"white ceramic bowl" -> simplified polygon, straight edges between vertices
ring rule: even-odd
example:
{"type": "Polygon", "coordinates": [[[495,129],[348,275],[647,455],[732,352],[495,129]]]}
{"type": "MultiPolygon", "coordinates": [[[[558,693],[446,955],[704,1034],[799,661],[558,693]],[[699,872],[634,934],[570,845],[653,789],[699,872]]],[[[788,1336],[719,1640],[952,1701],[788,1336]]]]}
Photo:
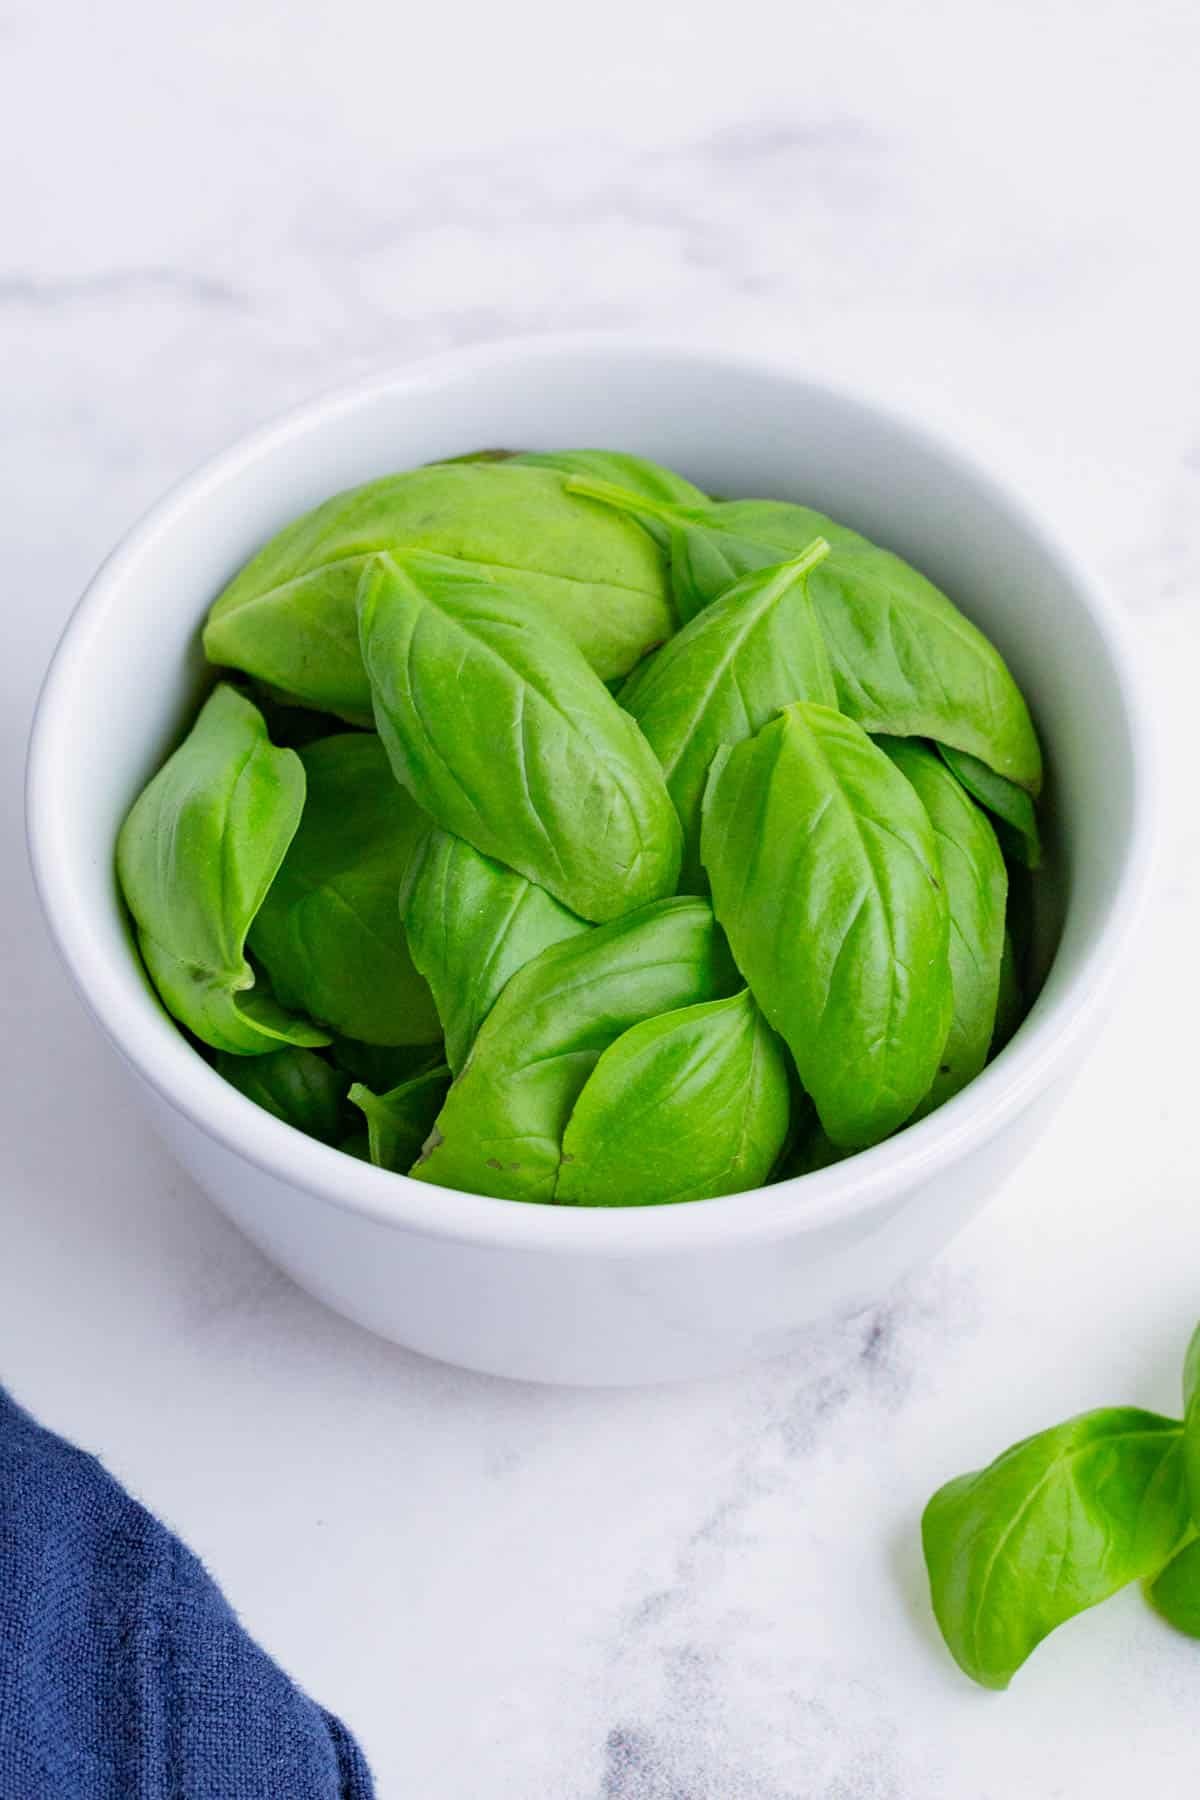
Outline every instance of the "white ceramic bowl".
{"type": "Polygon", "coordinates": [[[81,994],[125,1062],[154,1122],[192,1175],[246,1234],[315,1296],[367,1327],[434,1357],[503,1375],[560,1383],[634,1383],[710,1375],[788,1350],[809,1322],[868,1304],[966,1222],[1026,1152],[1085,1053],[1135,915],[1147,865],[1150,810],[1146,744],[1126,653],[1102,594],[1035,516],[955,448],[909,420],[770,364],[625,340],[559,339],[491,345],[380,376],[307,406],[242,441],[179,485],[136,527],[100,571],[71,619],[48,676],[33,731],[27,821],[37,886],[55,939],[81,994]],[[1057,947],[1041,995],[1011,1044],[967,1091],[885,1145],[802,1180],[691,1205],[624,1210],[556,1209],[455,1193],[376,1170],[292,1131],[225,1084],[187,1044],[152,998],[134,957],[113,878],[113,843],[127,807],[179,734],[204,680],[197,631],[208,603],[238,567],[279,525],[338,490],[391,470],[488,445],[631,448],[678,467],[712,492],[801,498],[860,528],[920,565],[997,641],[1030,699],[1052,770],[1057,947]]]}

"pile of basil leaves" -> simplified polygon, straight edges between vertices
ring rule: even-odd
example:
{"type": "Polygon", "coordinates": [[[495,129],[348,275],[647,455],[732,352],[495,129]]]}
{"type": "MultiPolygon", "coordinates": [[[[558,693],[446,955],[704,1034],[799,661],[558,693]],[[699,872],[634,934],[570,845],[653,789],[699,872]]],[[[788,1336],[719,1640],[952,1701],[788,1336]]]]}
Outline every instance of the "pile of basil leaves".
{"type": "Polygon", "coordinates": [[[280,531],[213,604],[202,637],[208,661],[223,672],[184,740],[133,805],[119,837],[118,872],[147,971],[165,1006],[233,1085],[300,1131],[425,1182],[513,1200],[607,1207],[704,1199],[799,1174],[875,1144],[957,1093],[1011,1034],[1026,1004],[1031,872],[1039,863],[1040,750],[1026,704],[998,650],[940,590],[900,558],[809,507],[772,500],[714,501],[672,470],[612,451],[478,455],[396,474],[335,497],[280,531]]]}

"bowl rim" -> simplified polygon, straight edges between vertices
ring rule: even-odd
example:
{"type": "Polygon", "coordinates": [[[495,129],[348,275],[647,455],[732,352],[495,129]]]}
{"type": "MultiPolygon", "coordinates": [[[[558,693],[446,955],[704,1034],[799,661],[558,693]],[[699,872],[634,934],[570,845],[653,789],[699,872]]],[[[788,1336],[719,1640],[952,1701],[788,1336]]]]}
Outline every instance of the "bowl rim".
{"type": "Polygon", "coordinates": [[[267,1175],[369,1220],[431,1237],[502,1247],[616,1257],[680,1253],[718,1241],[733,1245],[787,1238],[855,1219],[938,1174],[998,1133],[1051,1083],[1102,1008],[1148,892],[1156,831],[1153,733],[1132,638],[1102,584],[1057,537],[1035,510],[978,456],[909,410],[784,359],[691,341],[675,345],[635,334],[590,332],[508,337],[378,370],[309,399],[242,435],[174,484],[128,531],[100,566],[69,616],[45,676],[34,713],[26,776],[26,831],[36,890],[53,939],[79,994],[111,1043],[162,1103],[198,1130],[267,1175]],[[70,838],[55,799],[55,768],[69,746],[73,690],[87,667],[89,648],[119,609],[122,586],[144,552],[186,514],[287,440],[307,435],[386,390],[428,391],[516,359],[554,361],[618,356],[743,373],[789,383],[893,427],[962,471],[1017,522],[1040,555],[1058,566],[1092,617],[1110,663],[1133,750],[1132,826],[1111,900],[1073,972],[1055,993],[1040,995],[1013,1039],[974,1081],[935,1112],[885,1142],[829,1168],[757,1189],[678,1206],[572,1208],[531,1204],[443,1189],[379,1169],[307,1137],[257,1106],[218,1076],[167,1018],[130,960],[120,968],[72,895],[70,838]]]}

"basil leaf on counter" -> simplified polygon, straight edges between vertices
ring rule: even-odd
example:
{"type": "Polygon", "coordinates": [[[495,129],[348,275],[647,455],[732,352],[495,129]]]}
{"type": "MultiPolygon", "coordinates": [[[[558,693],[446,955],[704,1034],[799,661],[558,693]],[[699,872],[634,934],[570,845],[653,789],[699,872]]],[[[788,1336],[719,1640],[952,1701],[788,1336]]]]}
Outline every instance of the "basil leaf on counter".
{"type": "Polygon", "coordinates": [[[748,742],[717,752],[705,802],[701,847],[717,917],[729,937],[732,954],[769,1021],[789,1045],[803,1084],[835,1146],[865,1148],[904,1124],[932,1086],[949,1030],[952,1013],[948,907],[932,824],[913,787],[860,727],[827,707],[801,702],[789,707],[748,742]]]}
{"type": "Polygon", "coordinates": [[[187,737],[139,796],[122,826],[117,845],[117,869],[122,892],[135,922],[143,960],[167,1009],[207,1045],[238,1054],[263,1055],[283,1042],[311,1046],[327,1043],[327,1034],[288,1014],[259,983],[245,956],[245,939],[300,822],[305,796],[304,768],[296,753],[272,746],[258,708],[229,685],[220,683],[207,700],[187,737]]]}
{"type": "Polygon", "coordinates": [[[418,1157],[443,1104],[450,1084],[450,1071],[444,1064],[383,1093],[376,1093],[358,1082],[349,1089],[349,1099],[363,1114],[367,1123],[367,1147],[369,1159],[374,1165],[399,1173],[407,1173],[418,1157]]]}
{"type": "Polygon", "coordinates": [[[399,898],[412,958],[432,989],[445,1037],[445,1059],[455,1074],[461,1071],[482,1023],[510,977],[548,945],[585,932],[591,928],[540,887],[448,832],[436,827],[425,836],[411,860],[399,898]]]}
{"type": "Polygon", "coordinates": [[[1041,753],[1025,701],[997,649],[933,584],[903,560],[812,509],[774,501],[733,501],[688,508],[634,494],[586,476],[570,478],[568,488],[668,530],[673,589],[678,617],[685,623],[748,572],[795,557],[817,536],[829,541],[832,553],[810,577],[809,592],[829,650],[841,710],[872,733],[931,738],[973,754],[997,772],[1036,794],[1042,779],[1041,753]]]}
{"type": "Polygon", "coordinates": [[[416,1179],[479,1194],[539,1202],[554,1200],[565,1128],[577,1099],[603,1052],[624,1032],[646,1018],[737,992],[741,985],[706,901],[681,898],[665,900],[547,948],[510,978],[481,1027],[465,1067],[452,1086],[422,1161],[411,1171],[416,1179]]]}
{"type": "Polygon", "coordinates": [[[704,893],[708,886],[700,856],[702,801],[712,759],[720,745],[737,743],[754,734],[784,706],[801,698],[836,706],[836,693],[827,653],[806,588],[810,572],[828,553],[828,545],[818,538],[792,561],[744,576],[635,671],[618,697],[622,706],[634,717],[658,758],[685,834],[681,884],[684,891],[704,893]]]}
{"type": "Polygon", "coordinates": [[[566,491],[565,478],[550,468],[520,467],[510,461],[435,464],[387,477],[337,495],[279,532],[237,575],[213,605],[204,630],[204,649],[210,662],[245,671],[311,707],[370,724],[372,700],[360,653],[354,603],[366,561],[377,552],[427,551],[503,571],[540,613],[567,633],[603,679],[624,675],[651,648],[669,636],[674,623],[661,554],[636,523],[566,491]]]}
{"type": "Polygon", "coordinates": [[[949,1031],[933,1085],[913,1117],[924,1116],[972,1081],[986,1063],[995,1032],[1005,932],[1007,872],[996,836],[986,817],[932,750],[915,740],[883,738],[877,741],[915,790],[930,819],[937,842],[938,860],[948,901],[950,926],[949,955],[953,1010],[949,1031]]]}
{"type": "Polygon", "coordinates": [[[430,988],[413,964],[396,902],[413,849],[431,822],[394,778],[385,750],[375,733],[342,733],[306,746],[299,753],[308,786],[301,822],[252,927],[249,948],[266,969],[278,999],[347,1037],[379,1045],[428,1044],[441,1035],[430,988]]]}
{"type": "Polygon", "coordinates": [[[1034,801],[1027,791],[996,772],[976,757],[947,745],[940,744],[936,747],[947,766],[972,798],[994,816],[997,835],[1006,853],[1030,870],[1037,870],[1042,864],[1042,849],[1034,801]]]}
{"type": "Polygon", "coordinates": [[[349,1087],[348,1077],[310,1049],[288,1046],[262,1055],[247,1056],[218,1052],[213,1065],[219,1074],[245,1096],[300,1132],[331,1145],[338,1141],[343,1131],[343,1107],[349,1087]]]}
{"type": "Polygon", "coordinates": [[[370,676],[379,730],[396,776],[441,826],[535,882],[584,920],[607,920],[674,891],[681,854],[681,831],[658,762],[634,721],[619,707],[569,638],[551,625],[512,583],[444,558],[415,555],[373,558],[364,576],[358,603],[364,660],[370,676]]]}
{"type": "Polygon", "coordinates": [[[561,1163],[555,1197],[561,1203],[594,1206],[633,1206],[697,1200],[757,1187],[767,1179],[783,1143],[789,1122],[789,1078],[785,1052],[747,990],[740,994],[660,1014],[628,1029],[602,1054],[574,1106],[563,1137],[561,1163]]]}
{"type": "Polygon", "coordinates": [[[1018,1443],[986,1468],[948,1483],[930,1500],[922,1519],[922,1536],[935,1616],[949,1649],[966,1674],[986,1687],[1004,1688],[1037,1645],[1058,1626],[1132,1582],[1157,1575],[1184,1541],[1191,1529],[1178,1423],[1132,1407],[1089,1412],[1018,1443]]]}

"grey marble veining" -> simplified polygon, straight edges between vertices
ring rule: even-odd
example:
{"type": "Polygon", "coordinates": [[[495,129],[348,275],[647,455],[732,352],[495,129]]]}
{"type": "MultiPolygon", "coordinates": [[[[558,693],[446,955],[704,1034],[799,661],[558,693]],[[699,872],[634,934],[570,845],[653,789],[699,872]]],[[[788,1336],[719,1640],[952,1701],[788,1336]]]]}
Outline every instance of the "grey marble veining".
{"type": "Polygon", "coordinates": [[[1192,89],[1200,22],[1167,0],[932,8],[639,7],[617,0],[598,18],[527,0],[510,9],[399,10],[128,1],[100,16],[71,0],[64,10],[11,5],[0,14],[7,225],[0,245],[1,557],[7,649],[0,667],[0,970],[10,1023],[0,1095],[0,1361],[20,1398],[91,1448],[193,1542],[267,1646],[361,1733],[389,1800],[1043,1800],[1190,1795],[1200,1752],[1200,1657],[1129,1595],[1058,1634],[1002,1699],[974,1692],[941,1651],[926,1606],[915,1525],[932,1488],[1042,1423],[1109,1400],[1175,1407],[1178,1359],[1200,1304],[1192,1132],[1200,835],[1191,776],[1200,553],[1200,257],[1190,225],[1199,131],[1192,89]],[[360,1333],[299,1294],[214,1214],[150,1137],[42,937],[20,846],[23,738],[37,683],[68,606],[109,544],[172,478],[272,411],[376,364],[510,333],[597,325],[763,347],[918,405],[994,456],[1108,575],[1144,649],[1163,736],[1164,847],[1155,913],[1120,1004],[1052,1133],[985,1216],[885,1306],[739,1381],[637,1394],[539,1391],[437,1368],[360,1333]]]}

